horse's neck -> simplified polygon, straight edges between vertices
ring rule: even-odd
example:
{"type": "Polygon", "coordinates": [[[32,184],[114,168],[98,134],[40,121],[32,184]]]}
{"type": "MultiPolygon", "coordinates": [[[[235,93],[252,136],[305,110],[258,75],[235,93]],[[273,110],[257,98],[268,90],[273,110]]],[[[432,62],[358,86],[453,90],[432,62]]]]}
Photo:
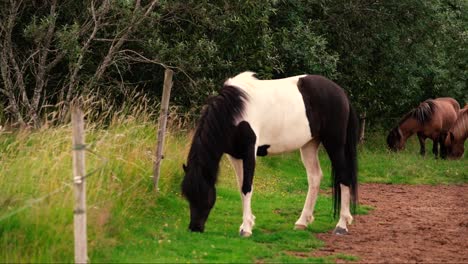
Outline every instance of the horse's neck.
{"type": "Polygon", "coordinates": [[[205,146],[196,145],[192,145],[192,149],[190,150],[189,157],[187,165],[188,167],[196,170],[209,182],[213,184],[216,182],[219,166],[220,161],[223,154],[223,152],[217,149],[211,149],[211,151],[207,151],[205,146]]]}
{"type": "Polygon", "coordinates": [[[210,144],[204,145],[199,142],[195,143],[197,144],[192,144],[192,146],[189,155],[189,162],[193,162],[195,164],[206,164],[208,163],[213,164],[217,164],[219,163],[224,152],[224,146],[220,146],[216,144],[210,144]],[[216,145],[216,147],[212,147],[212,145],[216,145]]]}
{"type": "Polygon", "coordinates": [[[463,140],[467,138],[468,136],[468,112],[466,113],[462,113],[453,128],[452,128],[454,136],[459,140],[463,140]]]}
{"type": "Polygon", "coordinates": [[[409,118],[402,122],[399,127],[402,134],[403,139],[405,140],[418,131],[420,127],[420,124],[413,118],[409,118]]]}

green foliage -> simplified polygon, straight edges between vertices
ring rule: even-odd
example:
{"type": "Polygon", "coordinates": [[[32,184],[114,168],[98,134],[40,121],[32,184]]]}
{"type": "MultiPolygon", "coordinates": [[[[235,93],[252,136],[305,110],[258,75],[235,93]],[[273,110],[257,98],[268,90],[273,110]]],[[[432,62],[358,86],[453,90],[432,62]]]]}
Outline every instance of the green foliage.
{"type": "Polygon", "coordinates": [[[75,61],[80,54],[79,32],[80,28],[79,24],[75,23],[70,25],[64,25],[57,33],[57,41],[58,41],[57,45],[61,50],[65,52],[67,56],[70,61],[75,61]]]}
{"type": "Polygon", "coordinates": [[[329,22],[322,24],[321,32],[326,36],[331,46],[340,56],[337,70],[340,74],[337,82],[347,88],[360,109],[367,112],[369,119],[390,122],[384,118],[399,117],[425,99],[443,96],[455,97],[463,105],[467,100],[466,74],[459,70],[467,68],[466,53],[467,39],[462,34],[466,31],[468,6],[466,1],[398,1],[372,2],[327,1],[321,6],[322,12],[317,20],[329,22]],[[450,58],[455,58],[455,68],[450,58]]]}
{"type": "Polygon", "coordinates": [[[276,43],[279,43],[279,54],[282,67],[278,71],[287,73],[285,75],[298,75],[304,73],[304,69],[308,69],[309,72],[326,76],[333,79],[337,76],[336,68],[338,60],[338,55],[335,53],[329,54],[330,52],[327,48],[327,40],[314,32],[309,25],[299,22],[290,28],[282,27],[276,34],[276,43]],[[304,43],[308,43],[308,45],[304,47],[304,43]]]}

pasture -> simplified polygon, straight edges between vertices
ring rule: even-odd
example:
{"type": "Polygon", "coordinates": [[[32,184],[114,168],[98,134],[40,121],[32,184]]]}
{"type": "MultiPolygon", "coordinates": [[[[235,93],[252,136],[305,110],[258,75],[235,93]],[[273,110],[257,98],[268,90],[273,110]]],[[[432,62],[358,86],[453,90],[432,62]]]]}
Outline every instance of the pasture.
{"type": "MultiPolygon", "coordinates": [[[[298,152],[276,156],[259,157],[254,182],[255,190],[252,202],[253,211],[257,218],[253,237],[241,238],[237,232],[242,220],[242,209],[234,173],[227,159],[223,158],[217,187],[218,197],[203,234],[188,232],[189,212],[187,203],[180,195],[180,185],[183,175],[181,165],[185,162],[189,147],[189,131],[172,128],[167,137],[160,181],[160,192],[156,195],[152,188],[152,160],[155,141],[156,125],[137,119],[129,119],[116,122],[105,129],[88,125],[86,140],[88,146],[95,154],[87,153],[87,171],[98,170],[87,178],[88,230],[89,257],[91,262],[328,262],[339,259],[348,261],[359,260],[359,255],[352,252],[342,253],[338,251],[322,257],[309,253],[324,247],[324,242],[316,237],[329,236],[337,220],[333,220],[330,190],[330,163],[322,147],[319,154],[324,176],[315,212],[315,221],[304,231],[292,230],[302,208],[307,189],[307,178],[298,152]]],[[[44,128],[36,132],[0,133],[0,262],[71,262],[73,258],[73,194],[71,186],[71,126],[44,128]]],[[[467,157],[456,161],[436,160],[428,153],[425,158],[419,156],[419,147],[415,136],[409,140],[406,150],[396,154],[388,151],[385,144],[385,132],[368,133],[367,139],[359,148],[359,183],[373,183],[427,185],[468,184],[467,157]]],[[[358,209],[358,214],[372,214],[374,208],[362,204],[358,209]]],[[[350,225],[350,236],[359,236],[350,225]]]]}

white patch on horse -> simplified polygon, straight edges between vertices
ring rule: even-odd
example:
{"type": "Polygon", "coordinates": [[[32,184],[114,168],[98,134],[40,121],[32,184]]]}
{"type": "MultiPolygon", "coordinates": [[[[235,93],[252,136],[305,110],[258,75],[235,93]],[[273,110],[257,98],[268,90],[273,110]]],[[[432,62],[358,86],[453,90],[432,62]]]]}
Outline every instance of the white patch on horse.
{"type": "Polygon", "coordinates": [[[297,86],[298,79],[307,75],[301,75],[282,79],[270,80],[259,80],[253,76],[253,72],[244,72],[226,81],[225,85],[234,86],[244,91],[248,96],[248,100],[245,107],[244,114],[236,120],[237,125],[240,121],[245,121],[249,123],[257,138],[256,145],[271,145],[268,149],[269,154],[281,153],[291,151],[300,148],[312,139],[308,120],[306,114],[303,98],[297,86]]]}

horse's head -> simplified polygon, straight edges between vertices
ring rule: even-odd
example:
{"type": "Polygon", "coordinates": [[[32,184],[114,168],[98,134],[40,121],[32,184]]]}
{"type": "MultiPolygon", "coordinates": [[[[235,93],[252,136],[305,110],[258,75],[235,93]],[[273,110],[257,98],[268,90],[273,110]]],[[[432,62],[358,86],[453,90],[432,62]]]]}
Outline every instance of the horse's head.
{"type": "Polygon", "coordinates": [[[449,132],[444,142],[445,148],[446,146],[448,158],[453,159],[458,159],[462,157],[464,152],[464,142],[456,139],[453,133],[449,132]]]}
{"type": "Polygon", "coordinates": [[[215,203],[216,199],[216,194],[215,183],[208,181],[205,177],[203,167],[196,165],[190,166],[182,165],[185,172],[185,176],[182,183],[182,193],[188,200],[190,208],[190,219],[189,229],[194,232],[204,232],[205,223],[211,210],[215,203]]]}
{"type": "Polygon", "coordinates": [[[387,137],[387,144],[391,151],[398,151],[404,149],[404,143],[402,139],[402,135],[400,130],[398,127],[394,127],[389,133],[387,137]]]}

